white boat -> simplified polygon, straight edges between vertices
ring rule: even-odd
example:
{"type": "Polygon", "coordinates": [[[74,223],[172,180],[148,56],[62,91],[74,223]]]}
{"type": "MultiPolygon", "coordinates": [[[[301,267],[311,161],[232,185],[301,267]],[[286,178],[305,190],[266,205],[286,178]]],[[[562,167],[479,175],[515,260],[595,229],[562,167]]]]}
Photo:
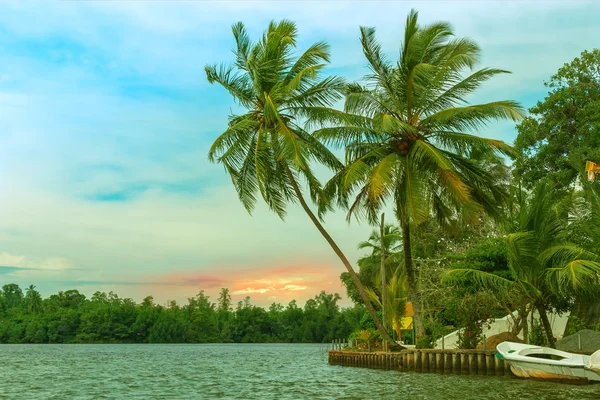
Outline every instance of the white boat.
{"type": "Polygon", "coordinates": [[[496,357],[504,359],[509,363],[512,371],[516,376],[526,378],[533,378],[551,380],[600,381],[600,349],[590,356],[565,352],[550,348],[511,342],[502,342],[497,347],[496,357]]]}

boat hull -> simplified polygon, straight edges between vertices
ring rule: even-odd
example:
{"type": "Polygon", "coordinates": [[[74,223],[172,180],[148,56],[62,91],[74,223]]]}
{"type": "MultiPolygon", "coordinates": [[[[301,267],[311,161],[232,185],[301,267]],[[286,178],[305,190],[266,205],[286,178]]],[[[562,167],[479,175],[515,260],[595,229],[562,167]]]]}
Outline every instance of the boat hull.
{"type": "Polygon", "coordinates": [[[509,365],[514,375],[524,378],[530,378],[546,380],[555,380],[575,383],[596,382],[600,381],[600,376],[596,358],[600,358],[600,351],[591,357],[584,355],[570,353],[550,348],[510,342],[502,342],[497,347],[497,357],[505,360],[509,365]]]}
{"type": "Polygon", "coordinates": [[[529,362],[506,360],[509,364],[514,375],[523,378],[529,378],[545,380],[560,381],[571,381],[574,383],[585,383],[589,381],[600,381],[600,377],[595,373],[588,371],[583,368],[554,366],[555,365],[547,365],[529,362]]]}

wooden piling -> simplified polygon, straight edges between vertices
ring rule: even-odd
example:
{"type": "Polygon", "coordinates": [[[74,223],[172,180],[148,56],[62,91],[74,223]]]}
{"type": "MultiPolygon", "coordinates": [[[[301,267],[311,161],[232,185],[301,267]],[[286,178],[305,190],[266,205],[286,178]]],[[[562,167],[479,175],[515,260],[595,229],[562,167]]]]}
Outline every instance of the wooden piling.
{"type": "Polygon", "coordinates": [[[422,371],[420,372],[426,373],[430,372],[429,367],[430,369],[430,352],[426,351],[422,351],[424,352],[421,352],[422,356],[422,371]]]}
{"type": "Polygon", "coordinates": [[[486,360],[487,375],[495,375],[495,358],[496,358],[494,354],[488,354],[484,357],[488,358],[486,360]]]}
{"type": "Polygon", "coordinates": [[[436,360],[436,372],[439,373],[444,373],[445,368],[445,356],[442,352],[438,352],[435,354],[436,360]]]}
{"type": "Polygon", "coordinates": [[[445,359],[444,366],[444,373],[449,374],[453,373],[453,371],[461,370],[460,369],[460,364],[455,365],[455,360],[458,359],[457,355],[450,352],[445,352],[444,355],[445,359]]]}
{"type": "Polygon", "coordinates": [[[487,373],[487,368],[486,357],[485,353],[480,353],[477,355],[478,361],[478,374],[481,375],[486,375],[487,373]]]}
{"type": "MultiPolygon", "coordinates": [[[[512,374],[510,367],[503,359],[496,358],[494,350],[452,350],[416,349],[404,350],[400,353],[388,352],[355,352],[344,350],[329,351],[328,357],[329,364],[333,365],[391,370],[412,371],[426,373],[452,374],[501,376],[507,374],[512,374]]],[[[336,347],[339,342],[336,339],[336,347]]]]}
{"type": "Polygon", "coordinates": [[[502,363],[504,366],[504,374],[507,375],[511,375],[512,373],[511,368],[510,370],[510,365],[503,359],[502,358],[502,363]]]}
{"type": "Polygon", "coordinates": [[[460,365],[461,363],[460,369],[460,373],[464,375],[468,375],[469,373],[469,355],[466,353],[460,353],[460,358],[461,360],[460,365]]]}
{"type": "Polygon", "coordinates": [[[503,361],[505,361],[494,356],[495,360],[495,371],[497,376],[503,376],[504,374],[504,368],[503,361]]]}
{"type": "Polygon", "coordinates": [[[417,372],[422,372],[422,352],[417,350],[414,354],[415,360],[415,366],[414,370],[417,372]]]}
{"type": "Polygon", "coordinates": [[[473,375],[477,374],[478,370],[478,366],[477,359],[478,359],[477,354],[471,353],[468,354],[469,370],[469,375],[473,375]]]}

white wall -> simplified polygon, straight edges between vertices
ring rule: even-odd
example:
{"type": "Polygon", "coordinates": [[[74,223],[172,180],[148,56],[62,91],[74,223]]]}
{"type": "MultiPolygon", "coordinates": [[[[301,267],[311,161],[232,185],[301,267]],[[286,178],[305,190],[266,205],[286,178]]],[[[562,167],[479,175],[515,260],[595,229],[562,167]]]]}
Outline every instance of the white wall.
{"type": "MultiPolygon", "coordinates": [[[[513,326],[513,319],[508,315],[502,318],[497,319],[491,324],[489,328],[484,328],[484,336],[489,337],[504,332],[511,331],[513,326]]],[[[569,314],[568,312],[561,315],[550,313],[548,314],[554,335],[557,339],[561,339],[565,329],[569,314]]],[[[437,341],[435,348],[442,349],[440,348],[453,349],[457,348],[459,329],[445,336],[437,341]]],[[[537,311],[533,313],[535,320],[539,318],[537,311]]],[[[519,338],[523,339],[523,334],[521,330],[518,336],[519,338]]],[[[514,311],[512,315],[518,316],[518,312],[514,311]]],[[[531,315],[528,318],[528,324],[530,321],[531,315]]]]}

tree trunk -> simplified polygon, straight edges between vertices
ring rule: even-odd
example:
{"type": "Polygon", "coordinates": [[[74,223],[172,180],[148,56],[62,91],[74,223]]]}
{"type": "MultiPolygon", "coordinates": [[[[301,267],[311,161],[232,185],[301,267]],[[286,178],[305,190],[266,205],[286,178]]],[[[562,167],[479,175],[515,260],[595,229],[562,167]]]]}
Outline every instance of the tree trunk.
{"type": "Polygon", "coordinates": [[[385,263],[386,257],[384,235],[384,213],[382,213],[381,218],[380,234],[381,258],[381,264],[382,286],[381,296],[382,312],[382,321],[384,329],[388,330],[386,314],[387,303],[386,294],[387,296],[386,279],[386,272],[385,263]]]}
{"type": "Polygon", "coordinates": [[[539,304],[535,306],[538,310],[543,327],[547,338],[548,344],[551,348],[555,348],[555,339],[553,335],[552,328],[549,319],[547,315],[545,305],[539,304]]]}
{"type": "Polygon", "coordinates": [[[521,322],[523,326],[523,338],[525,343],[529,343],[529,327],[527,319],[529,312],[527,308],[527,306],[525,306],[522,313],[520,311],[521,317],[521,322]]]}
{"type": "Polygon", "coordinates": [[[409,295],[412,302],[414,316],[413,317],[413,322],[416,334],[419,335],[424,331],[423,317],[421,307],[421,299],[415,275],[411,249],[410,236],[410,230],[409,223],[406,217],[401,216],[400,220],[402,232],[403,249],[405,269],[407,276],[407,281],[409,289],[409,295]]]}
{"type": "Polygon", "coordinates": [[[354,270],[351,264],[334,240],[324,228],[318,219],[307,204],[297,183],[291,171],[286,166],[285,168],[295,193],[302,207],[313,223],[345,266],[362,298],[368,311],[372,318],[383,339],[394,345],[395,343],[381,323],[360,279],[354,270]]]}

